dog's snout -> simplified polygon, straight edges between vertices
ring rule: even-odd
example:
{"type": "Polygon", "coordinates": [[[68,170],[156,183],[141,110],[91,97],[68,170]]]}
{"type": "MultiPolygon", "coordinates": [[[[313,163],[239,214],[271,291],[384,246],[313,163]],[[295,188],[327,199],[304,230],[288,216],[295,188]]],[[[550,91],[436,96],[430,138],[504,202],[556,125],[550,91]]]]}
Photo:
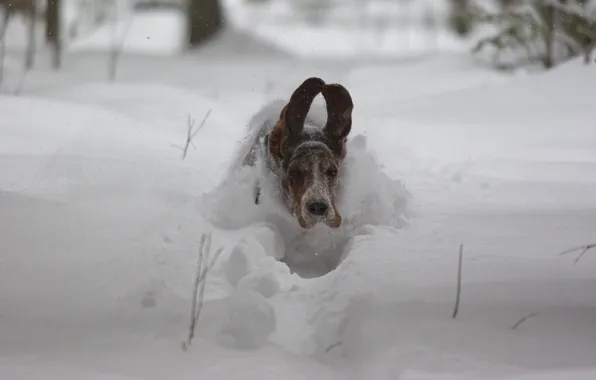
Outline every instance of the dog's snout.
{"type": "Polygon", "coordinates": [[[325,201],[319,200],[316,200],[308,202],[307,207],[309,213],[316,216],[324,216],[329,208],[329,204],[325,201]]]}

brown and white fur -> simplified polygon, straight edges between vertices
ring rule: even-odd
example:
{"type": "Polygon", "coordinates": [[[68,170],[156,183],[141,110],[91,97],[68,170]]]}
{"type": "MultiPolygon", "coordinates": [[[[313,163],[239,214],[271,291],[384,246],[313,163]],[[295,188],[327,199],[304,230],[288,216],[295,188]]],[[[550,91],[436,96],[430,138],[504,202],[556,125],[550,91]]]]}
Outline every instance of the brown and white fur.
{"type": "MultiPolygon", "coordinates": [[[[353,101],[347,89],[339,84],[327,84],[320,78],[312,77],[307,79],[294,91],[289,100],[279,111],[271,107],[266,112],[276,112],[266,116],[256,132],[250,150],[243,160],[243,165],[254,166],[259,157],[264,160],[265,167],[274,177],[282,202],[293,217],[303,229],[310,229],[321,222],[334,229],[339,228],[342,222],[342,216],[336,205],[338,186],[338,175],[347,152],[346,143],[352,124],[353,101]],[[320,93],[325,98],[327,119],[325,124],[307,117],[315,99],[320,93]]],[[[258,182],[255,194],[255,203],[259,204],[260,188],[258,182]]]]}

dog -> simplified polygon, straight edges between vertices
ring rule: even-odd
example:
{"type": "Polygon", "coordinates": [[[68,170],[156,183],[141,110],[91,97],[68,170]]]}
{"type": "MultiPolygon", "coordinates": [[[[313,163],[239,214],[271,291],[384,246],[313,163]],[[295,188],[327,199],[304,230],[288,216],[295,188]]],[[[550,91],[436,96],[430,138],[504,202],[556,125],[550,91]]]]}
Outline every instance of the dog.
{"type": "MultiPolygon", "coordinates": [[[[342,222],[342,216],[336,205],[339,181],[338,176],[347,153],[347,139],[352,127],[352,114],[354,106],[351,95],[345,87],[338,83],[327,84],[319,77],[310,77],[297,87],[285,105],[279,110],[270,107],[267,111],[266,121],[257,126],[258,130],[248,153],[243,159],[242,166],[254,166],[259,158],[264,160],[265,168],[273,176],[280,197],[287,210],[303,229],[310,229],[321,222],[333,229],[338,229],[342,222]],[[308,116],[314,100],[320,93],[326,102],[327,122],[316,121],[308,116]]],[[[257,181],[254,198],[255,204],[259,204],[260,187],[257,181]]]]}

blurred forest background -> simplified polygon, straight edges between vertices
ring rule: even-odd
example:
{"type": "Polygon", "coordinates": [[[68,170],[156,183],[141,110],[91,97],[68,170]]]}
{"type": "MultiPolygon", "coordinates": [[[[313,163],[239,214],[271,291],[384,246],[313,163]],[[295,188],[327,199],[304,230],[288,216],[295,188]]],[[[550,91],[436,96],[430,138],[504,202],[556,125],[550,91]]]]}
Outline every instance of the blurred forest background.
{"type": "MultiPolygon", "coordinates": [[[[65,49],[101,43],[111,56],[114,76],[118,57],[130,36],[134,14],[177,14],[181,21],[179,30],[173,34],[169,30],[155,31],[176,52],[197,49],[207,44],[227,30],[234,29],[256,36],[279,48],[304,54],[329,56],[364,55],[389,55],[406,50],[427,53],[456,47],[468,49],[498,69],[508,69],[529,65],[549,68],[576,56],[583,56],[586,63],[593,61],[592,52],[596,43],[596,1],[592,0],[0,0],[0,57],[3,65],[6,51],[17,46],[22,47],[24,68],[29,69],[35,65],[36,50],[48,50],[53,68],[60,69],[65,49]]],[[[239,51],[251,49],[245,41],[239,40],[236,47],[239,51]]]]}

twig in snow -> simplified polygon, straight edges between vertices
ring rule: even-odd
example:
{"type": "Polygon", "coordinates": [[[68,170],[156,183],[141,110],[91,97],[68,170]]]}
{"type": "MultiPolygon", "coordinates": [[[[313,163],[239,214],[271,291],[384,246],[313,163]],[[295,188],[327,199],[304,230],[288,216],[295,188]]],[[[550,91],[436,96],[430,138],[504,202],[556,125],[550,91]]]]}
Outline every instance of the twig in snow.
{"type": "Polygon", "coordinates": [[[578,263],[581,258],[590,250],[596,248],[596,243],[592,243],[594,244],[589,244],[576,247],[567,250],[560,253],[561,256],[576,252],[580,252],[577,258],[575,259],[574,264],[578,263]]]}
{"type": "Polygon", "coordinates": [[[452,313],[452,317],[454,320],[457,316],[459,309],[461,290],[462,267],[463,257],[463,244],[461,244],[459,250],[458,270],[457,279],[457,288],[456,297],[453,314],[452,313]]]}
{"type": "Polygon", "coordinates": [[[535,317],[539,314],[535,312],[534,312],[523,317],[516,322],[511,328],[513,330],[515,330],[522,324],[527,320],[531,318],[535,317]]]}
{"type": "Polygon", "coordinates": [[[333,349],[337,347],[342,345],[344,343],[340,342],[335,342],[337,343],[334,343],[327,347],[325,351],[327,353],[331,351],[333,349]]]}
{"type": "Polygon", "coordinates": [[[193,141],[198,132],[203,128],[206,122],[212,111],[211,108],[206,114],[198,128],[195,129],[195,120],[188,114],[188,124],[186,141],[184,146],[175,145],[173,146],[179,148],[182,152],[182,159],[185,160],[189,147],[192,146],[195,150],[196,148],[193,141]]]}
{"type": "Polygon", "coordinates": [[[203,301],[207,275],[209,271],[215,264],[218,258],[222,252],[223,248],[218,249],[210,262],[209,258],[211,247],[211,234],[203,234],[201,238],[197,263],[197,268],[193,288],[193,297],[191,303],[190,324],[187,339],[182,344],[182,349],[186,351],[189,347],[194,337],[195,329],[201,313],[203,305],[203,301]]]}

